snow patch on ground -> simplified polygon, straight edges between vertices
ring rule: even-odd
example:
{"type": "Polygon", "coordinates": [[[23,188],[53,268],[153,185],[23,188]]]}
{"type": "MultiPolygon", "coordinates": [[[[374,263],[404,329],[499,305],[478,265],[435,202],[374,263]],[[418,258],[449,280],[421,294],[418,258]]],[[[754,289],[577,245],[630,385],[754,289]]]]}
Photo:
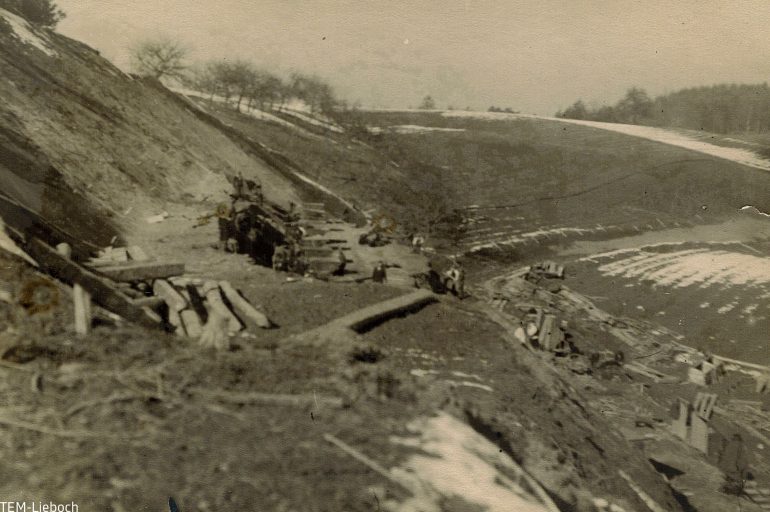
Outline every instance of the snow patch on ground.
{"type": "Polygon", "coordinates": [[[484,243],[476,243],[467,250],[471,253],[474,253],[486,249],[507,245],[514,245],[531,239],[535,239],[543,237],[558,236],[566,237],[570,234],[580,235],[594,232],[600,230],[597,228],[590,229],[584,228],[560,227],[562,228],[543,229],[513,236],[504,239],[496,240],[484,243]]]}
{"type": "Polygon", "coordinates": [[[441,503],[448,498],[460,499],[469,504],[469,508],[487,510],[491,512],[542,512],[556,509],[541,489],[513,460],[469,426],[444,412],[435,417],[418,419],[407,427],[418,437],[391,437],[391,442],[420,450],[399,467],[391,469],[392,475],[412,492],[413,496],[402,503],[394,504],[391,509],[398,512],[438,512],[442,510],[441,503]]]}
{"type": "Polygon", "coordinates": [[[740,210],[740,211],[757,215],[767,218],[770,218],[770,214],[761,211],[755,207],[754,206],[746,205],[748,206],[743,206],[740,210]]]}
{"type": "Polygon", "coordinates": [[[416,125],[393,125],[385,128],[374,126],[368,126],[367,129],[371,134],[380,134],[385,132],[389,132],[401,134],[418,134],[434,132],[464,132],[467,130],[463,128],[454,128],[436,127],[416,125]]]}
{"type": "MultiPolygon", "coordinates": [[[[321,137],[302,128],[280,117],[256,108],[252,108],[244,107],[241,112],[244,114],[259,120],[274,123],[292,129],[310,137],[321,138],[321,137]]],[[[169,87],[170,90],[177,93],[185,96],[198,98],[208,100],[212,100],[218,103],[225,104],[229,103],[227,99],[221,96],[209,94],[191,89],[180,87],[169,87]]]]}
{"type": "Polygon", "coordinates": [[[299,111],[287,109],[283,112],[295,117],[309,124],[321,127],[337,133],[344,133],[344,129],[330,120],[326,119],[320,119],[299,111]]]}
{"type": "Polygon", "coordinates": [[[719,308],[718,308],[717,312],[720,314],[725,314],[731,311],[736,308],[736,303],[732,302],[734,303],[729,303],[719,308]]]}
{"type": "Polygon", "coordinates": [[[717,284],[733,286],[764,286],[770,284],[770,258],[720,250],[700,249],[693,249],[668,253],[645,252],[600,266],[599,271],[606,275],[655,281],[659,285],[671,286],[680,288],[698,284],[703,288],[717,284]]]}
{"type": "Polygon", "coordinates": [[[24,43],[32,46],[49,56],[57,56],[56,52],[50,48],[44,35],[39,34],[40,30],[35,29],[25,20],[19,16],[0,8],[0,17],[10,24],[13,34],[24,43]]]}

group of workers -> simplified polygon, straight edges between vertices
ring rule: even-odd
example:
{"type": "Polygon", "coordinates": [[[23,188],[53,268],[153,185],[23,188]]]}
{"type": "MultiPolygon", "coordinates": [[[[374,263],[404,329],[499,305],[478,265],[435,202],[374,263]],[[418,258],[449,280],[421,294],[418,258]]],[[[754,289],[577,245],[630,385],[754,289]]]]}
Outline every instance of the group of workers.
{"type": "MultiPolygon", "coordinates": [[[[272,261],[273,269],[277,271],[290,272],[304,275],[308,269],[308,262],[302,249],[301,242],[304,232],[299,226],[294,229],[289,229],[287,242],[276,247],[273,254],[272,261]]],[[[426,274],[428,283],[433,290],[442,293],[451,293],[461,299],[466,297],[465,286],[465,270],[456,257],[451,256],[449,268],[440,273],[434,269],[432,263],[428,264],[429,269],[426,274]]],[[[382,284],[388,282],[387,271],[388,265],[380,259],[374,267],[371,274],[372,282],[382,284]]],[[[338,265],[331,275],[340,276],[344,275],[347,263],[347,258],[342,248],[337,248],[336,253],[338,265]]],[[[422,253],[425,240],[421,234],[415,234],[410,240],[413,252],[422,253]]]]}
{"type": "Polygon", "coordinates": [[[300,274],[304,274],[307,266],[300,246],[295,243],[285,243],[275,247],[272,258],[272,266],[275,271],[290,272],[300,274]]]}

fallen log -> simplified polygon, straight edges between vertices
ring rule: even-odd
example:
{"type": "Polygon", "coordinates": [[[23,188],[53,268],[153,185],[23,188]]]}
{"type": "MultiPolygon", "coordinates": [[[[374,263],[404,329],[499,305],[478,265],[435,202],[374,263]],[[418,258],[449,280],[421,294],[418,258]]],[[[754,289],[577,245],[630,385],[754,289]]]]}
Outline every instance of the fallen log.
{"type": "Polygon", "coordinates": [[[129,262],[124,264],[104,266],[94,269],[99,273],[113,280],[126,282],[135,281],[140,281],[156,279],[163,279],[183,274],[186,269],[183,263],[136,262],[129,262]]]}
{"type": "Polygon", "coordinates": [[[246,318],[250,319],[257,325],[262,328],[268,328],[272,327],[272,323],[267,316],[256,309],[243,298],[238,291],[234,289],[230,283],[226,281],[220,281],[219,286],[232,306],[246,318]]]}
{"type": "Polygon", "coordinates": [[[38,264],[40,268],[52,276],[70,285],[77,283],[92,295],[92,299],[100,306],[130,321],[149,328],[160,328],[159,322],[143,308],[134,305],[129,298],[119,292],[115,286],[106,279],[57,253],[57,251],[37,238],[32,238],[25,244],[25,250],[38,264]]]}

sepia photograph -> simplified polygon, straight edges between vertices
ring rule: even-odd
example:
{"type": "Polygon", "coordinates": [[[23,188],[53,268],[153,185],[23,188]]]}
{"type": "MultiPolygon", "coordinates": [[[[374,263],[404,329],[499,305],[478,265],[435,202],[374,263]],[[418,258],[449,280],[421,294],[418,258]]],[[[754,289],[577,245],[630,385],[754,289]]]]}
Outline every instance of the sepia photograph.
{"type": "Polygon", "coordinates": [[[765,0],[122,0],[0,0],[0,512],[770,512],[770,3],[765,0]]]}

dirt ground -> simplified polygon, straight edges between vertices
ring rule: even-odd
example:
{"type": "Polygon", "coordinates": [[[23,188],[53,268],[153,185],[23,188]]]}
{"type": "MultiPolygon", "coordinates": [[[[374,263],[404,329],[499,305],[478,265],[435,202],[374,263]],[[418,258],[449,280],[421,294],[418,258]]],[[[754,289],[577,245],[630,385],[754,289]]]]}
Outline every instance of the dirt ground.
{"type": "MultiPolygon", "coordinates": [[[[248,262],[245,256],[223,253],[210,247],[216,235],[214,224],[191,230],[190,226],[208,207],[182,204],[168,209],[170,216],[162,223],[146,224],[143,211],[126,236],[159,259],[185,261],[190,277],[230,281],[278,325],[274,330],[256,330],[235,339],[231,351],[219,352],[198,348],[191,340],[119,324],[100,326],[83,339],[73,336],[66,289],[53,310],[37,318],[16,303],[3,305],[6,316],[1,374],[6,397],[0,408],[0,422],[6,431],[4,453],[12,463],[4,466],[2,495],[24,489],[18,499],[76,501],[89,510],[161,510],[170,495],[187,511],[256,507],[271,510],[367,510],[403,500],[403,491],[325,441],[322,434],[331,434],[371,456],[386,468],[400,467],[415,451],[392,443],[391,436],[411,436],[406,427],[412,421],[444,410],[467,422],[534,475],[565,510],[586,510],[592,496],[604,496],[631,509],[642,506],[612,469],[620,462],[658,501],[676,509],[677,500],[641,456],[628,457],[626,442],[618,435],[607,435],[602,418],[587,409],[577,389],[537,357],[505,342],[505,329],[485,316],[483,302],[472,298],[463,302],[450,298],[413,315],[387,323],[359,336],[326,339],[325,344],[305,343],[299,334],[361,307],[405,293],[404,282],[383,286],[367,283],[296,280],[248,262]],[[307,396],[304,402],[281,404],[261,402],[258,393],[307,396]]],[[[354,263],[362,267],[384,255],[418,263],[407,247],[394,245],[386,250],[356,248],[354,263]]],[[[35,275],[13,259],[5,265],[25,282],[35,275]]],[[[442,505],[442,510],[466,510],[462,500],[442,505]]]]}

